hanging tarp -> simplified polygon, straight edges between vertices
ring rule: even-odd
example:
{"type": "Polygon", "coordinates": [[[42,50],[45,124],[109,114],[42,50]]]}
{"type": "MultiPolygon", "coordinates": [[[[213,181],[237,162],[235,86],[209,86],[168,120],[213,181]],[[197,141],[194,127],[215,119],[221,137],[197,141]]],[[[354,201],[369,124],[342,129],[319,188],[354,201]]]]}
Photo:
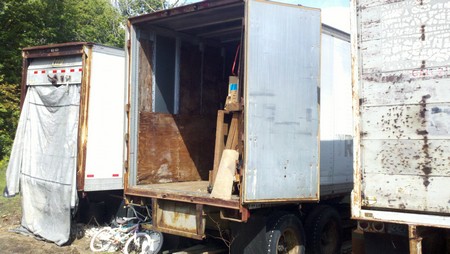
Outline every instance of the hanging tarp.
{"type": "Polygon", "coordinates": [[[80,84],[52,86],[29,86],[27,92],[17,130],[7,171],[7,184],[6,195],[15,195],[21,191],[22,197],[22,226],[31,233],[37,236],[61,245],[69,241],[71,217],[71,210],[77,205],[76,182],[77,145],[79,105],[80,99],[80,84]]]}

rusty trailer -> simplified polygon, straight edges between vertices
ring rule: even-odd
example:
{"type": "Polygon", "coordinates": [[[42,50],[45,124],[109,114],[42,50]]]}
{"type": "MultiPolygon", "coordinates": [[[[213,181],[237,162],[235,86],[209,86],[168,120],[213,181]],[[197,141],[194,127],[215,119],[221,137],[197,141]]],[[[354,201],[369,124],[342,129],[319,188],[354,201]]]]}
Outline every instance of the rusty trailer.
{"type": "MultiPolygon", "coordinates": [[[[291,219],[297,229],[300,203],[312,209],[319,200],[337,200],[349,194],[352,187],[352,156],[350,62],[349,35],[321,23],[320,10],[306,7],[259,0],[219,0],[201,2],[132,18],[128,22],[127,53],[129,97],[127,108],[128,117],[127,162],[124,191],[128,203],[152,206],[153,228],[166,233],[198,239],[205,238],[208,230],[217,229],[218,222],[222,228],[239,227],[252,224],[252,218],[258,218],[264,211],[289,210],[283,219],[291,219]],[[320,110],[327,117],[321,118],[320,110]],[[325,125],[319,125],[323,118],[325,125]]],[[[298,249],[304,242],[304,238],[296,234],[298,249]]],[[[278,215],[268,212],[264,217],[272,221],[278,215]]]]}

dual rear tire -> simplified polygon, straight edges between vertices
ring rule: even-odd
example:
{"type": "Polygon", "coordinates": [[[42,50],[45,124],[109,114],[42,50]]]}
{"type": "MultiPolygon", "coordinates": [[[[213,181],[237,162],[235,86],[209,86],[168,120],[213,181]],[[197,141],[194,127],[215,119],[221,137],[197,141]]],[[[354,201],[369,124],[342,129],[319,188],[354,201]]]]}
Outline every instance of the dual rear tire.
{"type": "Polygon", "coordinates": [[[293,214],[289,213],[277,213],[270,217],[266,225],[266,233],[267,253],[288,254],[302,254],[306,253],[323,254],[336,254],[340,252],[342,241],[342,232],[341,219],[339,213],[333,208],[329,206],[321,205],[313,209],[306,218],[305,225],[305,231],[299,218],[293,214]]]}

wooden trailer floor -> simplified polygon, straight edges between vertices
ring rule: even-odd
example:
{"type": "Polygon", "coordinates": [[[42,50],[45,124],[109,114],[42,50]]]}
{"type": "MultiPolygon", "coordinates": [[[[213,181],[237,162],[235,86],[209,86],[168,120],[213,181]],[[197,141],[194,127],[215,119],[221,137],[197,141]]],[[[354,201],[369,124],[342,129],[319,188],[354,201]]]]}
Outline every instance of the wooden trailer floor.
{"type": "Polygon", "coordinates": [[[197,204],[200,204],[226,208],[239,209],[239,199],[238,195],[232,195],[231,200],[227,200],[214,198],[211,197],[207,190],[210,181],[190,181],[188,182],[181,182],[157,184],[151,184],[139,185],[128,187],[125,193],[127,195],[161,199],[172,200],[197,204]]]}

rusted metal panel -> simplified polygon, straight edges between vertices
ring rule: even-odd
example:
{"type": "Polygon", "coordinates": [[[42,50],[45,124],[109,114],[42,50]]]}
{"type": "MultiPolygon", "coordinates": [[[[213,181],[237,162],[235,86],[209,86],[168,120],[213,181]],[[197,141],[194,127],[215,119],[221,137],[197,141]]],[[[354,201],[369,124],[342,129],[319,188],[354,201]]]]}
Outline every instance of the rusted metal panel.
{"type": "Polygon", "coordinates": [[[450,191],[448,187],[450,172],[450,117],[449,83],[450,48],[446,45],[450,43],[450,26],[448,22],[450,15],[450,3],[441,0],[415,1],[356,1],[352,2],[352,34],[353,74],[355,130],[354,175],[355,186],[352,195],[352,213],[354,218],[443,227],[450,227],[450,222],[445,218],[450,212],[450,191]]]}
{"type": "Polygon", "coordinates": [[[232,5],[238,3],[243,3],[245,0],[218,0],[214,1],[208,1],[186,5],[175,8],[168,10],[164,10],[144,15],[133,17],[129,19],[130,23],[135,24],[142,22],[150,21],[155,20],[160,20],[165,18],[172,17],[182,14],[188,14],[192,12],[197,12],[202,10],[207,11],[210,9],[225,7],[228,5],[232,5]]]}
{"type": "Polygon", "coordinates": [[[159,200],[158,198],[155,212],[153,210],[153,218],[156,222],[154,226],[156,230],[169,233],[174,233],[198,239],[205,237],[205,229],[206,219],[203,210],[203,206],[198,204],[190,204],[165,200],[159,200]]]}
{"type": "Polygon", "coordinates": [[[137,184],[161,183],[191,181],[204,179],[208,179],[208,173],[212,164],[213,158],[214,139],[213,135],[205,135],[205,132],[209,134],[214,133],[214,126],[209,119],[199,115],[177,115],[153,113],[141,113],[140,116],[138,168],[137,184]]]}
{"type": "Polygon", "coordinates": [[[43,50],[49,50],[48,52],[50,52],[55,51],[50,49],[58,48],[62,48],[75,47],[78,49],[82,49],[82,46],[87,45],[91,45],[94,43],[86,42],[69,42],[65,43],[53,44],[37,46],[27,47],[23,49],[24,51],[43,50]]]}
{"type": "Polygon", "coordinates": [[[84,42],[70,42],[68,43],[54,44],[39,46],[32,47],[28,47],[23,49],[23,58],[33,58],[52,57],[56,57],[72,55],[79,55],[83,54],[83,47],[93,45],[92,43],[84,42]]]}

